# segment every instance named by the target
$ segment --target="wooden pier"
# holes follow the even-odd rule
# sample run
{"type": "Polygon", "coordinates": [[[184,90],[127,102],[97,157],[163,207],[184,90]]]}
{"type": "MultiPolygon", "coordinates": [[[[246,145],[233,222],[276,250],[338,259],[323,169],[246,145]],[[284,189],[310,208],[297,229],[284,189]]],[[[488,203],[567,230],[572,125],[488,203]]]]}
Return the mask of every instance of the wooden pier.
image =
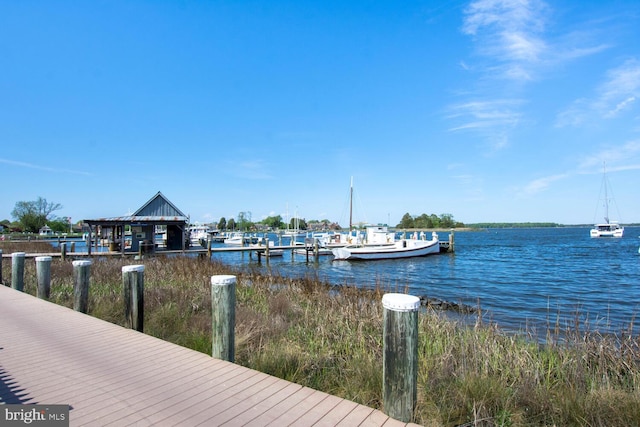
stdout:
{"type": "Polygon", "coordinates": [[[2,329],[0,333],[0,404],[68,404],[70,426],[173,426],[218,425],[241,426],[380,426],[391,427],[413,425],[394,420],[380,411],[246,368],[128,329],[115,325],[0,285],[0,312],[2,316],[2,329]]]}

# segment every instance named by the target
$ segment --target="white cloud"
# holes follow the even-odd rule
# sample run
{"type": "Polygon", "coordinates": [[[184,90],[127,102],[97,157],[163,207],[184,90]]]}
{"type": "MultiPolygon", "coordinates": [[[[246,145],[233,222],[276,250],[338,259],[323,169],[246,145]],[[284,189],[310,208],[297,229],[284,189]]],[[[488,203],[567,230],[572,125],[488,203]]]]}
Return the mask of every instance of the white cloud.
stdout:
{"type": "Polygon", "coordinates": [[[570,174],[566,173],[562,173],[536,179],[527,184],[521,191],[521,195],[528,196],[533,195],[539,193],[548,189],[551,184],[557,181],[567,178],[570,174]]]}
{"type": "Polygon", "coordinates": [[[501,72],[498,76],[511,79],[528,80],[532,78],[528,65],[538,63],[548,48],[547,43],[541,35],[545,28],[545,13],[547,8],[545,3],[537,0],[526,1],[514,0],[479,0],[471,3],[465,10],[465,17],[462,31],[466,34],[473,36],[479,53],[494,60],[498,61],[501,72]]]}
{"type": "Polygon", "coordinates": [[[628,111],[633,111],[640,96],[640,62],[636,59],[629,59],[619,66],[606,72],[606,79],[599,85],[591,99],[580,99],[575,101],[566,109],[558,114],[556,122],[557,126],[577,126],[596,119],[613,119],[628,111]]]}
{"type": "Polygon", "coordinates": [[[79,175],[91,176],[91,173],[83,171],[51,167],[47,166],[43,166],[35,164],[19,161],[10,160],[0,158],[0,163],[8,164],[17,167],[33,169],[56,173],[61,173],[79,175]]]}

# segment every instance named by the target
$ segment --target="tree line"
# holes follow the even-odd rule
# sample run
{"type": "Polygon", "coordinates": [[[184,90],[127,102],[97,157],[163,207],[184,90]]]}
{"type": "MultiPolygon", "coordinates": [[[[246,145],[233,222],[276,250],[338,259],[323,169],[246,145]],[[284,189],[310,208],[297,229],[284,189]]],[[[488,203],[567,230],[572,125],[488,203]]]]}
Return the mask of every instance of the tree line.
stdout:
{"type": "Polygon", "coordinates": [[[446,213],[442,214],[439,216],[435,214],[428,215],[424,213],[418,216],[413,216],[409,213],[405,213],[396,228],[403,229],[409,229],[413,228],[420,229],[447,228],[460,228],[466,226],[461,222],[455,221],[453,215],[446,213]]]}

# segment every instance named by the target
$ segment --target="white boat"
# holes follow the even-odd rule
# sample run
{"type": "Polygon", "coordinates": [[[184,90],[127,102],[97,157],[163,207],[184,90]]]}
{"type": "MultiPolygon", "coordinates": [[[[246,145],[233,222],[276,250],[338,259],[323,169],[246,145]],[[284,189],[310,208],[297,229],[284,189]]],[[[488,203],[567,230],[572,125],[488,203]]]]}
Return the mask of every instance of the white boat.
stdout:
{"type": "Polygon", "coordinates": [[[624,229],[625,228],[615,221],[610,221],[609,216],[609,201],[608,188],[609,184],[606,175],[606,167],[603,173],[602,189],[604,192],[604,217],[605,223],[596,223],[590,231],[590,236],[593,238],[606,237],[623,238],[624,229]]]}
{"type": "Polygon", "coordinates": [[[367,239],[365,243],[361,245],[353,245],[331,249],[335,260],[370,260],[395,259],[426,256],[439,253],[440,247],[437,233],[433,232],[431,240],[426,240],[424,233],[415,233],[409,238],[403,238],[396,241],[394,235],[388,232],[386,226],[376,226],[374,227],[367,227],[367,239]]]}
{"type": "Polygon", "coordinates": [[[238,245],[242,246],[245,242],[244,237],[244,233],[240,232],[233,232],[229,234],[228,234],[223,241],[224,244],[231,245],[238,245]]]}
{"type": "Polygon", "coordinates": [[[210,236],[218,233],[218,230],[211,226],[206,224],[194,223],[189,225],[187,229],[189,234],[189,239],[191,246],[201,245],[203,241],[206,243],[210,236]]]}

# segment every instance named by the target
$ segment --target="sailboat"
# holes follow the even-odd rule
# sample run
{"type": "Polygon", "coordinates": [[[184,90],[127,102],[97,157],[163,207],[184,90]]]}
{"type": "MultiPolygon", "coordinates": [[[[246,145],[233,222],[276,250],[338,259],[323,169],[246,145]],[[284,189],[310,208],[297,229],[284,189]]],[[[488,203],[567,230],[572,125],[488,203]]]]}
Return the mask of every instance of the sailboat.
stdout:
{"type": "Polygon", "coordinates": [[[605,210],[604,223],[597,223],[590,231],[590,235],[592,238],[603,237],[610,237],[621,238],[623,237],[624,229],[618,222],[609,220],[609,206],[608,185],[608,181],[606,175],[606,166],[604,166],[602,186],[604,190],[604,206],[605,210]]]}

